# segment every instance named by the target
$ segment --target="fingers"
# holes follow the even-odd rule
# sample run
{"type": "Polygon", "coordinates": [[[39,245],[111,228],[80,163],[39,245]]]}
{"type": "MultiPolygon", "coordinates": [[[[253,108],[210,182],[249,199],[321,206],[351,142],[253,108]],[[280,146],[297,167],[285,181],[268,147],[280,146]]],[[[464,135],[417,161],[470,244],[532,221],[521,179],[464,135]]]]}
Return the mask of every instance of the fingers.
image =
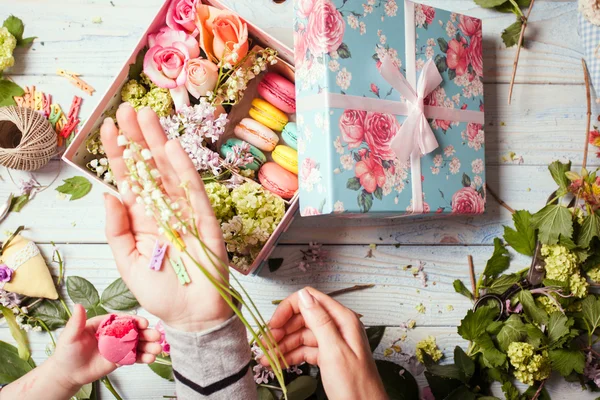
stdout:
{"type": "Polygon", "coordinates": [[[86,312],[83,306],[79,304],[75,304],[73,310],[72,315],[66,325],[61,337],[70,342],[74,341],[81,332],[85,329],[86,325],[86,318],[87,320],[86,312]]]}
{"type": "Polygon", "coordinates": [[[340,333],[333,318],[327,311],[307,289],[302,289],[298,294],[300,301],[300,311],[305,321],[306,327],[312,330],[318,342],[319,347],[326,348],[337,346],[345,346],[340,333]]]}
{"type": "Polygon", "coordinates": [[[144,148],[148,147],[145,140],[137,118],[137,114],[134,108],[129,103],[125,102],[120,105],[116,114],[118,124],[120,129],[126,137],[137,143],[144,148]]]}
{"type": "Polygon", "coordinates": [[[138,352],[146,353],[156,355],[160,354],[162,351],[162,347],[159,343],[155,342],[140,342],[138,345],[138,352]]]}
{"type": "Polygon", "coordinates": [[[294,350],[289,353],[285,354],[285,359],[288,365],[297,365],[305,362],[312,365],[318,365],[318,361],[319,349],[315,347],[304,346],[294,350]]]}
{"type": "Polygon", "coordinates": [[[137,120],[143,134],[143,136],[151,151],[157,167],[161,174],[161,180],[168,194],[173,198],[184,196],[183,190],[179,187],[179,182],[176,173],[168,159],[165,149],[165,145],[167,141],[166,135],[155,112],[150,107],[146,107],[137,112],[137,120]]]}
{"type": "MultiPolygon", "coordinates": [[[[136,324],[139,330],[143,332],[148,331],[156,331],[153,329],[148,329],[149,323],[147,319],[143,317],[135,315],[123,314],[115,313],[115,315],[124,315],[132,317],[136,320],[136,324]]],[[[87,320],[86,325],[88,328],[92,328],[97,329],[100,325],[109,315],[102,315],[91,318],[87,320]]],[[[152,332],[150,335],[153,336],[152,332]]],[[[160,340],[160,333],[159,338],[160,340]]]]}
{"type": "Polygon", "coordinates": [[[137,357],[136,358],[136,363],[145,364],[151,364],[155,362],[156,360],[156,356],[155,354],[145,353],[138,353],[137,357]]]}
{"type": "Polygon", "coordinates": [[[105,230],[107,241],[111,249],[121,276],[127,281],[130,269],[128,267],[137,254],[136,241],[132,231],[128,213],[124,205],[115,197],[111,195],[105,194],[106,226],[105,230]]]}
{"type": "Polygon", "coordinates": [[[301,314],[296,314],[289,319],[281,328],[271,328],[271,332],[275,333],[276,332],[282,332],[281,337],[288,335],[297,331],[305,327],[304,319],[301,314]]]}
{"type": "Polygon", "coordinates": [[[112,118],[106,118],[101,127],[101,139],[103,147],[109,162],[110,167],[115,179],[119,185],[126,179],[127,169],[123,159],[123,148],[117,144],[117,138],[119,134],[118,130],[112,118]]]}
{"type": "Polygon", "coordinates": [[[161,337],[161,336],[160,332],[155,329],[145,329],[140,332],[140,333],[139,337],[140,341],[151,342],[156,342],[160,341],[161,337]]]}

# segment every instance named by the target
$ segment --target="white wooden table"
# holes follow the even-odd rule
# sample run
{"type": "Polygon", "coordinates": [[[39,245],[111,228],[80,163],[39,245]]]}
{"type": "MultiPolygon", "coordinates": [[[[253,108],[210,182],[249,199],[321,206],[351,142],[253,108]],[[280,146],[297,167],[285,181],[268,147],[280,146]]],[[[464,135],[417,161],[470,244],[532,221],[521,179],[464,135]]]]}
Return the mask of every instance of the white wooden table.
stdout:
{"type": "MultiPolygon", "coordinates": [[[[269,316],[274,309],[270,300],[282,298],[307,284],[328,292],[364,282],[377,284],[373,289],[340,297],[340,301],[363,315],[365,325],[385,325],[390,328],[375,355],[383,358],[382,349],[404,333],[398,326],[409,318],[417,320],[417,328],[409,332],[404,348],[412,351],[416,342],[427,335],[434,335],[450,360],[454,346],[467,344],[456,334],[456,326],[471,304],[453,291],[452,282],[459,277],[468,284],[467,254],[473,254],[477,272],[481,271],[492,251],[493,238],[502,234],[502,224],[510,224],[510,214],[491,199],[485,216],[448,218],[434,217],[413,220],[333,219],[326,220],[297,219],[272,256],[285,258],[284,264],[274,275],[265,270],[259,277],[243,278],[246,286],[264,314],[269,316]],[[296,267],[309,240],[324,243],[332,262],[312,267],[306,274],[296,267]],[[399,266],[424,262],[428,280],[427,287],[399,266]],[[370,243],[378,245],[373,258],[366,258],[370,243]],[[420,315],[414,308],[421,302],[427,311],[420,315]]],[[[585,125],[585,101],[575,1],[536,1],[527,34],[527,50],[522,52],[512,107],[506,104],[514,51],[505,49],[500,39],[500,32],[513,21],[514,16],[481,10],[470,0],[429,0],[424,3],[484,18],[484,46],[488,183],[508,204],[517,209],[538,210],[554,187],[545,165],[555,159],[570,159],[576,164],[581,164],[585,125]],[[501,157],[512,151],[524,158],[523,165],[506,164],[501,157]]],[[[17,50],[17,65],[10,74],[20,85],[34,85],[50,94],[67,110],[74,94],[83,94],[54,73],[58,67],[78,72],[99,91],[92,98],[84,94],[83,119],[89,114],[120,68],[163,0],[0,0],[0,20],[13,13],[26,21],[26,36],[39,36],[30,50],[17,50]],[[103,18],[101,25],[91,22],[97,17],[103,18]]],[[[1,224],[2,231],[26,225],[28,236],[40,244],[44,255],[51,256],[49,242],[58,243],[66,261],[66,274],[85,276],[101,290],[119,276],[104,237],[103,187],[97,186],[83,199],[73,202],[57,199],[55,185],[40,194],[18,214],[13,214],[1,224]]],[[[292,0],[278,6],[269,0],[223,0],[245,17],[292,46],[292,0]]],[[[144,365],[119,370],[112,375],[116,388],[127,399],[157,399],[174,393],[174,386],[156,376],[144,365]]],[[[553,399],[594,399],[596,395],[582,393],[577,384],[548,384],[553,399]]],[[[34,358],[41,363],[48,338],[43,334],[32,334],[31,339],[34,358]]],[[[59,162],[55,161],[35,175],[42,184],[49,182],[59,169],[59,162]]],[[[1,170],[0,199],[15,190],[6,172],[1,170]]],[[[59,181],[79,173],[63,164],[59,181]]],[[[515,255],[513,269],[525,268],[529,260],[515,255]]],[[[0,340],[11,340],[7,327],[0,327],[0,340]]],[[[101,398],[111,398],[104,390],[101,398]]]]}

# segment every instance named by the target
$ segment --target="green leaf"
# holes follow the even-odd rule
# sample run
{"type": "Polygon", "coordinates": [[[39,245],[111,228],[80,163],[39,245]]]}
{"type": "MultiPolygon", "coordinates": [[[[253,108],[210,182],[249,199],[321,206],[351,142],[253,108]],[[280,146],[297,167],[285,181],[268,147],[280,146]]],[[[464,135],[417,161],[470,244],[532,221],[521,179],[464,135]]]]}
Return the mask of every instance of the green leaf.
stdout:
{"type": "Polygon", "coordinates": [[[99,305],[87,309],[87,318],[89,319],[97,316],[106,315],[109,313],[106,309],[99,305]]]}
{"type": "Polygon", "coordinates": [[[24,90],[20,86],[13,82],[5,79],[1,79],[0,82],[0,107],[7,106],[16,106],[16,102],[14,101],[13,97],[21,96],[24,94],[24,90]]]}
{"type": "Polygon", "coordinates": [[[531,320],[535,322],[539,325],[548,325],[548,314],[542,309],[538,308],[530,291],[526,290],[521,290],[523,291],[519,292],[518,298],[523,307],[525,313],[531,320]]]}
{"type": "Polygon", "coordinates": [[[276,398],[268,388],[259,386],[257,392],[258,390],[258,400],[276,400],[276,398]]]}
{"type": "Polygon", "coordinates": [[[509,0],[474,0],[477,5],[484,8],[491,8],[499,6],[503,4],[509,0]]]}
{"type": "Polygon", "coordinates": [[[373,192],[374,197],[381,201],[383,198],[383,191],[381,187],[377,187],[374,193],[373,192]]]}
{"type": "Polygon", "coordinates": [[[484,270],[483,274],[486,280],[495,278],[509,268],[510,263],[510,259],[508,251],[499,238],[494,238],[494,252],[492,256],[488,261],[484,270]]]}
{"type": "Polygon", "coordinates": [[[507,381],[503,383],[501,388],[505,396],[506,400],[518,400],[520,399],[520,395],[519,391],[514,385],[511,381],[507,381]]]}
{"type": "Polygon", "coordinates": [[[0,363],[0,385],[4,385],[12,382],[20,378],[33,369],[35,365],[31,359],[27,360],[20,359],[17,348],[5,342],[0,341],[0,360],[3,360],[0,363]]]}
{"type": "Polygon", "coordinates": [[[367,336],[371,351],[373,353],[380,343],[384,335],[386,328],[385,326],[376,326],[374,327],[370,327],[366,329],[367,336]]]}
{"type": "Polygon", "coordinates": [[[462,183],[463,187],[470,187],[471,185],[471,180],[469,176],[465,173],[463,173],[462,179],[462,183]]]}
{"type": "Polygon", "coordinates": [[[516,274],[510,274],[506,275],[503,275],[493,280],[489,286],[487,286],[487,292],[491,294],[500,294],[505,292],[505,291],[516,283],[520,281],[521,277],[516,274]]]}
{"type": "Polygon", "coordinates": [[[600,235],[600,216],[595,212],[586,216],[585,217],[583,223],[577,239],[577,245],[582,248],[588,248],[592,239],[600,235]]]}
{"type": "Polygon", "coordinates": [[[522,338],[526,333],[525,327],[519,315],[513,314],[506,321],[497,336],[498,345],[502,351],[507,351],[510,343],[515,342],[521,341],[522,338]]]}
{"type": "Polygon", "coordinates": [[[287,385],[288,400],[303,400],[307,399],[316,391],[318,383],[316,379],[310,376],[302,375],[297,378],[293,381],[287,385]]]}
{"type": "Polygon", "coordinates": [[[87,179],[81,176],[76,176],[63,180],[64,184],[56,188],[57,191],[61,193],[71,195],[70,200],[71,201],[79,199],[83,197],[89,193],[92,187],[91,182],[87,179]]]}
{"type": "Polygon", "coordinates": [[[268,258],[268,263],[269,271],[272,273],[276,272],[283,264],[284,260],[283,258],[270,258],[269,260],[268,258]]]}
{"type": "Polygon", "coordinates": [[[475,342],[477,350],[482,353],[484,363],[489,367],[499,367],[503,365],[506,361],[506,354],[497,349],[493,341],[489,335],[486,333],[479,336],[475,342]]]}
{"type": "Polygon", "coordinates": [[[423,354],[424,359],[424,363],[428,372],[439,377],[450,379],[463,380],[464,374],[461,375],[461,372],[457,364],[447,364],[441,365],[434,362],[431,357],[427,354],[423,354]]]}
{"type": "Polygon", "coordinates": [[[383,360],[376,360],[377,369],[390,400],[411,400],[419,398],[419,389],[416,381],[409,371],[398,365],[392,362],[383,360]]]}
{"type": "Polygon", "coordinates": [[[10,333],[17,343],[19,357],[23,360],[28,360],[31,355],[29,348],[29,344],[27,334],[24,330],[19,327],[17,322],[16,317],[12,310],[0,305],[0,312],[4,317],[7,324],[9,328],[10,333]]]}
{"type": "Polygon", "coordinates": [[[492,335],[497,335],[500,331],[502,328],[504,324],[504,321],[495,321],[491,323],[486,327],[486,332],[492,335]]]}
{"type": "Polygon", "coordinates": [[[24,25],[21,19],[11,14],[3,23],[3,27],[7,28],[7,29],[17,40],[17,42],[21,40],[23,36],[24,32],[24,25]]]}
{"type": "Polygon", "coordinates": [[[348,189],[356,191],[360,189],[362,185],[361,186],[360,181],[358,178],[354,177],[350,178],[349,178],[346,185],[348,189]]]}
{"type": "Polygon", "coordinates": [[[128,288],[122,279],[123,278],[118,278],[106,288],[102,294],[100,302],[105,307],[107,307],[112,310],[124,311],[128,311],[139,307],[139,304],[132,292],[128,288]]]}
{"type": "Polygon", "coordinates": [[[357,198],[359,207],[360,207],[362,213],[368,213],[372,207],[373,203],[373,195],[363,190],[363,191],[359,193],[357,198]]]}
{"type": "Polygon", "coordinates": [[[453,282],[454,291],[460,294],[461,294],[471,300],[473,300],[473,295],[466,287],[463,282],[459,279],[458,279],[453,282]]]}
{"type": "Polygon", "coordinates": [[[438,38],[437,40],[441,51],[444,53],[447,53],[448,48],[448,44],[446,40],[443,38],[438,38]]]}
{"type": "Polygon", "coordinates": [[[435,64],[438,69],[439,72],[441,73],[445,72],[448,68],[447,64],[447,60],[446,57],[439,54],[435,56],[435,64]]]}
{"type": "Polygon", "coordinates": [[[448,72],[448,76],[449,80],[455,80],[456,76],[457,76],[456,71],[455,69],[449,69],[448,72]]]}
{"type": "Polygon", "coordinates": [[[348,46],[346,43],[341,43],[341,44],[337,51],[340,58],[345,59],[351,58],[352,56],[348,46]]]}
{"type": "Polygon", "coordinates": [[[540,347],[541,344],[546,342],[547,339],[543,332],[536,326],[532,324],[526,324],[525,326],[526,332],[525,341],[530,344],[536,348],[540,347]]]}
{"type": "Polygon", "coordinates": [[[80,388],[80,389],[73,397],[77,400],[87,400],[91,398],[93,388],[93,384],[92,383],[88,383],[80,388]]]}
{"type": "Polygon", "coordinates": [[[67,278],[67,291],[71,299],[74,303],[83,305],[87,310],[99,305],[100,299],[96,288],[87,280],[81,277],[72,276],[67,278]]]}
{"type": "Polygon", "coordinates": [[[582,302],[582,311],[583,319],[588,331],[588,333],[591,337],[591,335],[600,325],[600,299],[593,295],[588,295],[582,302]]]}
{"type": "Polygon", "coordinates": [[[41,320],[47,327],[51,331],[64,327],[69,318],[69,317],[66,311],[58,300],[49,300],[45,299],[30,311],[30,315],[41,320]]]}
{"type": "Polygon", "coordinates": [[[550,164],[548,168],[550,172],[552,177],[556,183],[559,187],[559,192],[566,194],[568,191],[568,187],[570,184],[570,182],[566,175],[567,172],[571,171],[571,162],[566,163],[562,163],[559,161],[555,161],[550,164]]]}
{"type": "Polygon", "coordinates": [[[559,240],[559,236],[563,236],[567,238],[571,238],[573,233],[573,228],[572,215],[566,207],[556,204],[549,204],[532,216],[531,221],[534,228],[539,230],[539,240],[544,244],[556,244],[559,240]]]}
{"type": "Polygon", "coordinates": [[[130,65],[129,68],[129,79],[139,80],[143,71],[143,62],[146,54],[148,50],[148,47],[145,47],[140,50],[141,51],[137,54],[135,63],[130,65]]]}
{"type": "Polygon", "coordinates": [[[471,391],[467,386],[460,386],[448,395],[444,400],[474,400],[477,398],[476,394],[471,391]]]}
{"type": "Polygon", "coordinates": [[[551,344],[556,342],[569,333],[570,327],[574,325],[574,320],[569,318],[561,312],[557,311],[550,314],[549,320],[547,328],[547,335],[549,340],[551,344]]]}
{"type": "Polygon", "coordinates": [[[10,212],[20,212],[25,205],[29,202],[29,195],[27,194],[23,194],[23,195],[15,197],[12,198],[10,208],[10,212]]]}
{"type": "Polygon", "coordinates": [[[464,340],[476,341],[485,333],[488,325],[495,320],[499,312],[498,307],[494,305],[479,307],[476,311],[468,310],[466,316],[461,320],[461,324],[458,328],[458,332],[464,340]]]}
{"type": "Polygon", "coordinates": [[[562,376],[567,377],[574,371],[579,374],[582,374],[585,366],[585,357],[582,351],[576,350],[558,349],[549,351],[549,357],[552,365],[552,369],[558,371],[562,376]]]}
{"type": "Polygon", "coordinates": [[[466,383],[468,382],[473,375],[475,371],[475,364],[472,359],[468,356],[460,346],[456,346],[454,350],[454,360],[461,374],[461,380],[466,383]]]}
{"type": "MultiPolygon", "coordinates": [[[[155,362],[148,365],[151,370],[158,375],[164,379],[173,382],[174,380],[173,369],[172,365],[167,365],[160,363],[155,362]]],[[[170,357],[166,357],[168,358],[164,358],[164,360],[170,361],[170,357]]]]}
{"type": "Polygon", "coordinates": [[[504,239],[515,251],[528,256],[533,256],[535,251],[535,230],[531,225],[531,220],[532,216],[527,210],[519,210],[514,213],[512,218],[514,223],[515,229],[505,226],[504,229],[504,239]]]}
{"type": "MultiPolygon", "coordinates": [[[[460,380],[456,379],[445,378],[431,373],[426,370],[424,374],[426,378],[433,395],[435,399],[444,399],[457,389],[460,387],[464,386],[460,380]]],[[[417,397],[405,397],[405,399],[417,399],[420,397],[416,396],[417,397]]]]}
{"type": "MultiPolygon", "coordinates": [[[[536,394],[537,393],[539,388],[539,384],[536,383],[528,388],[524,393],[525,399],[530,400],[528,399],[533,399],[536,394]]],[[[539,395],[536,400],[551,400],[551,398],[546,389],[546,387],[543,387],[539,394],[539,395]]]]}
{"type": "Polygon", "coordinates": [[[32,44],[35,39],[37,39],[37,35],[33,37],[23,38],[23,39],[17,42],[17,47],[26,47],[32,44]]]}
{"type": "Polygon", "coordinates": [[[523,23],[519,18],[515,23],[512,24],[503,31],[501,36],[503,41],[507,48],[511,47],[518,44],[523,23]]]}

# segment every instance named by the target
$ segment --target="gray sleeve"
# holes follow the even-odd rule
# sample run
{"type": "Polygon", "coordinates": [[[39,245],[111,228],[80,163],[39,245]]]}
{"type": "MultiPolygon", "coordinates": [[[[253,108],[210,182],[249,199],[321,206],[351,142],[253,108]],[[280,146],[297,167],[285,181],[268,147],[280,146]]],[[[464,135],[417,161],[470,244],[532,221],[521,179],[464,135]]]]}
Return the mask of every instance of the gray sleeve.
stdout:
{"type": "Polygon", "coordinates": [[[222,324],[209,330],[196,333],[182,332],[165,325],[166,338],[171,347],[170,351],[176,383],[177,400],[200,399],[257,400],[257,391],[249,366],[251,358],[251,353],[246,334],[246,329],[236,315],[222,324]]]}

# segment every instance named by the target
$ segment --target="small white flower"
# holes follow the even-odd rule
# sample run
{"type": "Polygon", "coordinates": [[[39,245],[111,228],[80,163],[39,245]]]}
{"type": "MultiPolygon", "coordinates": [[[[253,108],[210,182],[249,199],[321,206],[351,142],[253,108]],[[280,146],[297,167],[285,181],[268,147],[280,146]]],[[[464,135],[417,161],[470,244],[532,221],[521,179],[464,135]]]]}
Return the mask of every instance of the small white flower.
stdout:
{"type": "Polygon", "coordinates": [[[148,160],[152,159],[152,154],[150,150],[148,149],[143,149],[141,152],[142,158],[147,161],[148,160]]]}
{"type": "Polygon", "coordinates": [[[42,331],[42,327],[40,326],[36,326],[33,328],[33,332],[40,332],[42,331]]]}
{"type": "Polygon", "coordinates": [[[125,149],[123,153],[123,159],[132,159],[133,157],[133,151],[130,149],[125,149]]]}
{"type": "Polygon", "coordinates": [[[98,160],[96,159],[95,159],[90,162],[90,166],[93,168],[97,168],[98,164],[98,160]]]}
{"type": "Polygon", "coordinates": [[[28,308],[26,307],[22,307],[21,310],[22,313],[24,314],[28,314],[28,308]]]}
{"type": "Polygon", "coordinates": [[[155,179],[157,179],[161,177],[160,173],[157,169],[153,169],[150,171],[150,175],[155,179]]]}
{"type": "Polygon", "coordinates": [[[136,185],[131,188],[132,192],[136,194],[140,194],[141,192],[141,188],[138,186],[136,185]]]}
{"type": "Polygon", "coordinates": [[[119,135],[117,138],[117,142],[118,146],[124,147],[125,146],[128,144],[128,138],[123,135],[119,135]]]}
{"type": "Polygon", "coordinates": [[[153,200],[159,200],[162,196],[162,192],[158,189],[154,189],[151,196],[153,200]]]}

